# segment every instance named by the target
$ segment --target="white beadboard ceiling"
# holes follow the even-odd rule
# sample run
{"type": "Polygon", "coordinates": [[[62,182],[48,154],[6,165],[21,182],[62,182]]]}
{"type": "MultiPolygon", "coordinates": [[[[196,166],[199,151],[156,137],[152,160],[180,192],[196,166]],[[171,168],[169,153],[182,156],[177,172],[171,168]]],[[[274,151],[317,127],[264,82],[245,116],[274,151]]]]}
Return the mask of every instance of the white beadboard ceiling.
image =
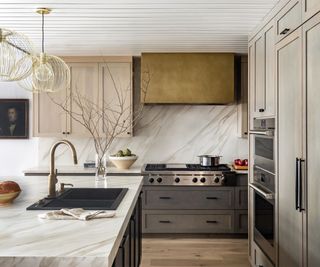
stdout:
{"type": "Polygon", "coordinates": [[[0,26],[21,32],[30,37],[38,50],[40,48],[41,36],[41,16],[35,13],[36,7],[47,7],[52,9],[52,13],[46,17],[46,51],[53,54],[64,55],[138,55],[142,52],[229,52],[246,53],[248,35],[274,6],[279,0],[0,0],[0,26]]]}

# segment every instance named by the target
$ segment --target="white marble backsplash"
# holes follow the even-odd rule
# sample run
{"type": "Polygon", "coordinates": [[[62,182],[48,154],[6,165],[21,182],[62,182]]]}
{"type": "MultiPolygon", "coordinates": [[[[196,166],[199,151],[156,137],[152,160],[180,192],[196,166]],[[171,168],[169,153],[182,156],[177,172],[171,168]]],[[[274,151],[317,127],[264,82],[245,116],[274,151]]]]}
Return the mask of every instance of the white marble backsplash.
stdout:
{"type": "MultiPolygon", "coordinates": [[[[116,153],[120,149],[124,149],[128,147],[133,153],[137,154],[139,158],[135,164],[139,166],[145,163],[157,163],[166,162],[177,163],[188,162],[193,163],[198,162],[197,156],[201,154],[214,154],[223,156],[222,162],[230,162],[235,158],[247,158],[247,139],[242,139],[237,137],[237,105],[222,106],[204,105],[153,105],[145,107],[144,116],[137,126],[134,132],[134,136],[130,138],[118,138],[112,145],[109,152],[111,154],[116,153]]],[[[83,164],[87,160],[94,160],[95,154],[92,142],[89,138],[85,139],[77,139],[69,138],[70,141],[74,143],[78,153],[79,164],[83,164]]],[[[50,146],[57,140],[52,138],[39,138],[39,146],[38,165],[49,165],[49,152],[50,146]]],[[[58,165],[73,165],[70,151],[61,146],[57,151],[56,156],[58,165]]]]}

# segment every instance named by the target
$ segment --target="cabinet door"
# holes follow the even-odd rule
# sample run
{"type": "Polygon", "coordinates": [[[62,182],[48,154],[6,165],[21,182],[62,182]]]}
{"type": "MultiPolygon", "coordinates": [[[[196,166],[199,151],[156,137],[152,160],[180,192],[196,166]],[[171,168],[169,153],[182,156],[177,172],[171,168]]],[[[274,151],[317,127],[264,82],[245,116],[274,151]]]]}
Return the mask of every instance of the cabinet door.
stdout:
{"type": "Polygon", "coordinates": [[[265,110],[265,41],[264,34],[261,34],[257,39],[254,44],[255,48],[255,102],[254,111],[256,115],[255,117],[259,117],[261,115],[258,113],[263,113],[265,110]]]}
{"type": "MultiPolygon", "coordinates": [[[[82,113],[85,117],[89,117],[89,111],[94,109],[90,109],[90,105],[98,106],[99,91],[98,74],[98,63],[69,63],[71,74],[71,90],[72,94],[71,109],[73,113],[80,114],[75,116],[82,122],[82,113]]],[[[90,137],[90,135],[86,129],[78,122],[68,117],[67,122],[68,133],[73,136],[82,137],[90,137]]]]}
{"type": "Polygon", "coordinates": [[[248,91],[249,89],[248,95],[248,99],[249,125],[249,129],[253,131],[253,121],[255,113],[255,54],[254,41],[253,41],[249,43],[248,52],[248,91]]]}
{"type": "Polygon", "coordinates": [[[267,25],[265,29],[265,85],[265,107],[264,116],[274,116],[275,114],[276,101],[275,84],[275,29],[273,21],[267,25]]]}
{"type": "Polygon", "coordinates": [[[66,103],[66,97],[67,91],[63,90],[58,92],[46,94],[47,93],[35,94],[33,95],[34,113],[33,111],[34,127],[33,136],[38,137],[61,137],[67,132],[66,123],[67,121],[66,116],[66,112],[59,106],[60,104],[65,105],[66,103]]]}
{"type": "Polygon", "coordinates": [[[296,29],[302,24],[301,0],[292,0],[288,2],[288,3],[276,16],[275,21],[276,19],[276,35],[277,41],[279,41],[287,36],[296,29]]]}
{"type": "Polygon", "coordinates": [[[302,213],[296,210],[296,158],[302,158],[302,148],[303,144],[302,140],[302,98],[303,94],[302,85],[302,62],[301,55],[302,49],[301,30],[299,29],[281,42],[277,44],[277,76],[279,109],[278,110],[278,153],[279,157],[278,166],[278,227],[279,233],[278,237],[279,247],[279,267],[298,267],[302,266],[302,213]]]}
{"type": "Polygon", "coordinates": [[[132,136],[132,98],[132,66],[131,62],[125,62],[123,63],[110,63],[100,64],[99,68],[100,78],[100,89],[102,93],[101,104],[104,111],[104,119],[101,126],[102,134],[107,135],[113,131],[114,125],[118,125],[115,129],[118,137],[128,137],[132,136]]]}
{"type": "Polygon", "coordinates": [[[253,107],[253,117],[257,118],[262,117],[269,117],[275,115],[275,81],[274,77],[275,67],[275,29],[274,22],[272,21],[268,24],[267,24],[260,34],[256,38],[254,42],[254,48],[251,53],[249,46],[249,56],[252,57],[252,52],[254,57],[253,67],[250,68],[250,76],[253,72],[254,77],[250,77],[250,83],[253,84],[254,90],[253,97],[251,96],[250,100],[253,107]]]}
{"type": "Polygon", "coordinates": [[[306,75],[305,74],[306,81],[305,81],[307,97],[307,171],[308,176],[307,195],[308,195],[307,204],[308,208],[307,215],[308,230],[307,235],[308,249],[307,254],[308,266],[320,266],[320,256],[319,252],[320,244],[320,234],[319,230],[320,220],[320,197],[319,190],[320,186],[319,171],[320,131],[320,113],[319,109],[320,89],[320,14],[319,14],[304,25],[304,46],[305,60],[304,58],[306,75]]]}
{"type": "Polygon", "coordinates": [[[320,1],[318,0],[302,0],[303,18],[303,20],[304,22],[311,18],[314,15],[320,11],[320,1]]]}

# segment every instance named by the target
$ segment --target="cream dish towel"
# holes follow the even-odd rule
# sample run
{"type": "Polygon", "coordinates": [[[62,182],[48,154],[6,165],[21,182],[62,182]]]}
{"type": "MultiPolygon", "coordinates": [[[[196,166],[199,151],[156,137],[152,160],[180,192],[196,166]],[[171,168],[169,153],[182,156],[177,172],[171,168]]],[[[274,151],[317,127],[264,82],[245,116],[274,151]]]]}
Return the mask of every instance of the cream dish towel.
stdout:
{"type": "Polygon", "coordinates": [[[88,211],[81,208],[75,208],[73,209],[64,209],[53,211],[48,212],[43,214],[39,214],[38,216],[40,219],[59,220],[80,220],[85,221],[93,219],[106,218],[110,218],[115,216],[115,211],[106,211],[102,210],[96,211],[88,211]]]}

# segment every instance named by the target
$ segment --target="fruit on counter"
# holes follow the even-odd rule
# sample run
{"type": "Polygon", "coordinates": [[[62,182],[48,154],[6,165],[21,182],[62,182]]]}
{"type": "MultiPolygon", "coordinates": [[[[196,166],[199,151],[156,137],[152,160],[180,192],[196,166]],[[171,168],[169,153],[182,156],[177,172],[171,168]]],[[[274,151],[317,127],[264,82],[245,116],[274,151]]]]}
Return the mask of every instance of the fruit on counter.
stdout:
{"type": "Polygon", "coordinates": [[[0,181],[0,194],[5,194],[10,193],[19,192],[21,191],[20,187],[16,182],[12,181],[0,181]]]}
{"type": "Polygon", "coordinates": [[[124,157],[133,156],[137,156],[134,154],[132,154],[131,150],[127,148],[124,150],[120,150],[115,154],[111,156],[118,157],[124,157]]]}
{"type": "Polygon", "coordinates": [[[248,166],[248,159],[244,159],[242,162],[242,166],[248,166]]]}
{"type": "Polygon", "coordinates": [[[234,164],[238,166],[243,166],[243,161],[240,159],[236,159],[235,161],[234,159],[234,164]]]}

